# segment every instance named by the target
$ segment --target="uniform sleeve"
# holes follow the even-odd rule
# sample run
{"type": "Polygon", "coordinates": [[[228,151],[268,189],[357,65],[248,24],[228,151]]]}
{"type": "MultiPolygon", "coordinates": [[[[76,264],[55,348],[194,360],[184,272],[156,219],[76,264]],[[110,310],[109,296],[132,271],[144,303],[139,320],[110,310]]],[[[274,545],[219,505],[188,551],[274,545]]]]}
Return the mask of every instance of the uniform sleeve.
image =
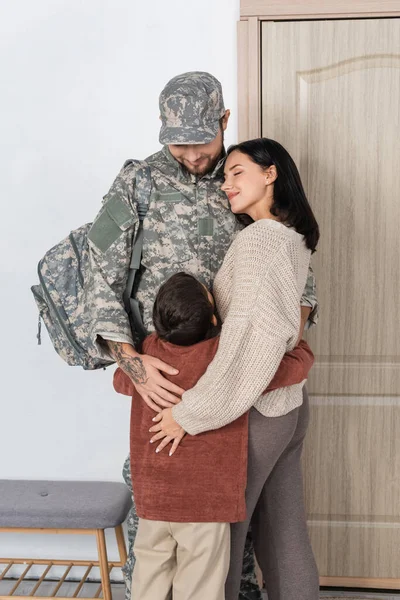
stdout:
{"type": "Polygon", "coordinates": [[[129,270],[133,239],[138,221],[137,210],[134,201],[134,184],[135,176],[134,167],[128,164],[122,169],[105,198],[102,208],[93,223],[88,235],[89,257],[88,275],[85,284],[85,297],[90,316],[89,332],[90,336],[90,346],[89,350],[93,355],[104,358],[110,358],[106,348],[99,342],[99,338],[134,344],[128,316],[124,308],[123,297],[129,270]]]}
{"type": "Polygon", "coordinates": [[[310,264],[309,268],[306,285],[301,300],[301,305],[310,307],[312,309],[306,324],[305,327],[306,330],[313,326],[317,324],[318,320],[319,308],[317,297],[316,284],[315,275],[310,264]]]}
{"type": "Polygon", "coordinates": [[[286,351],[292,349],[296,343],[300,321],[299,297],[292,259],[285,245],[272,255],[268,244],[268,238],[255,238],[246,235],[237,237],[235,250],[232,297],[226,320],[223,325],[217,354],[205,373],[194,388],[184,393],[182,402],[172,409],[174,419],[190,434],[195,435],[202,432],[222,427],[235,420],[252,407],[271,381],[286,351]]]}

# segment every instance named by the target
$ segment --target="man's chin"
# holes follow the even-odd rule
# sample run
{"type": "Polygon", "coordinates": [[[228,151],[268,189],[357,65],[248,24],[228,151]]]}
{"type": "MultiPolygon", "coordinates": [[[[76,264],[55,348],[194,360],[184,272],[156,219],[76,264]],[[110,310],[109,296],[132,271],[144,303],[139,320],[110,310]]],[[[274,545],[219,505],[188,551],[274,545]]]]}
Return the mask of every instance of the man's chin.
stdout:
{"type": "Polygon", "coordinates": [[[213,165],[209,164],[208,165],[200,167],[196,167],[185,165],[186,168],[188,172],[196,176],[202,176],[206,174],[212,170],[212,166],[213,165]]]}
{"type": "Polygon", "coordinates": [[[183,164],[187,171],[192,174],[199,177],[203,176],[213,171],[218,162],[218,157],[214,160],[209,160],[205,163],[203,163],[197,166],[183,162],[183,164]]]}

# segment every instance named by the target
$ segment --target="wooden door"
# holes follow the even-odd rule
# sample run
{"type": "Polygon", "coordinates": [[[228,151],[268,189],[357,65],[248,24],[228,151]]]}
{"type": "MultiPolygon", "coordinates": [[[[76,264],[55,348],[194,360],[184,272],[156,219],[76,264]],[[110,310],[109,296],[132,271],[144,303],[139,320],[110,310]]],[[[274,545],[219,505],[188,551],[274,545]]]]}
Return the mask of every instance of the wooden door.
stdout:
{"type": "Polygon", "coordinates": [[[317,358],[308,387],[311,394],[311,421],[304,457],[306,499],[311,537],[322,577],[356,578],[360,585],[400,587],[400,327],[399,318],[400,284],[400,18],[354,20],[263,22],[261,28],[262,135],[278,140],[289,150],[299,167],[305,188],[321,227],[321,241],[313,262],[317,280],[321,312],[319,326],[307,336],[317,358]]]}

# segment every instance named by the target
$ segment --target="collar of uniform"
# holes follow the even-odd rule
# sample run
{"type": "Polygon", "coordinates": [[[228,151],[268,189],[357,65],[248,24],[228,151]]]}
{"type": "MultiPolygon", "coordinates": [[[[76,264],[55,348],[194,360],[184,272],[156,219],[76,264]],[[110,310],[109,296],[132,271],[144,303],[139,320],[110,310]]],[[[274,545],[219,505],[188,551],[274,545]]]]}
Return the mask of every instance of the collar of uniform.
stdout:
{"type": "Polygon", "coordinates": [[[222,150],[220,157],[216,165],[213,170],[205,175],[204,174],[204,178],[222,178],[223,176],[223,166],[225,162],[226,158],[226,151],[224,146],[222,150]]]}
{"type": "Polygon", "coordinates": [[[202,179],[221,178],[223,174],[222,167],[226,159],[226,151],[224,146],[223,148],[220,157],[216,165],[213,170],[208,173],[204,175],[199,179],[194,175],[190,173],[174,158],[169,149],[168,145],[165,145],[162,150],[167,159],[169,163],[173,164],[177,170],[178,175],[178,179],[186,183],[196,183],[202,179]]]}
{"type": "Polygon", "coordinates": [[[174,158],[169,149],[168,145],[165,145],[162,150],[167,159],[170,164],[174,166],[177,172],[177,179],[186,183],[191,183],[191,176],[186,169],[184,169],[182,165],[174,158]]]}

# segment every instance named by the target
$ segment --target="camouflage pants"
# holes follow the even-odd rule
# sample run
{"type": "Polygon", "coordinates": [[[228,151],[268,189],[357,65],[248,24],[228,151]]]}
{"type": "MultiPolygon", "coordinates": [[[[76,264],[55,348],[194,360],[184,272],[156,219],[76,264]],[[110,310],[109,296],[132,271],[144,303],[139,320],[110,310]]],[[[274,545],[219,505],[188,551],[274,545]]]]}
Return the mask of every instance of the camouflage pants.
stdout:
{"type": "MultiPolygon", "coordinates": [[[[125,592],[125,600],[131,600],[131,585],[133,569],[135,563],[135,559],[133,550],[138,524],[138,518],[135,507],[133,496],[132,484],[130,466],[130,457],[128,456],[123,467],[123,476],[126,483],[131,492],[133,501],[133,505],[128,515],[127,523],[128,533],[128,558],[126,563],[122,569],[126,585],[125,592]]],[[[254,555],[251,533],[250,530],[247,535],[244,555],[240,594],[238,600],[262,600],[262,596],[256,579],[254,555]]]]}

